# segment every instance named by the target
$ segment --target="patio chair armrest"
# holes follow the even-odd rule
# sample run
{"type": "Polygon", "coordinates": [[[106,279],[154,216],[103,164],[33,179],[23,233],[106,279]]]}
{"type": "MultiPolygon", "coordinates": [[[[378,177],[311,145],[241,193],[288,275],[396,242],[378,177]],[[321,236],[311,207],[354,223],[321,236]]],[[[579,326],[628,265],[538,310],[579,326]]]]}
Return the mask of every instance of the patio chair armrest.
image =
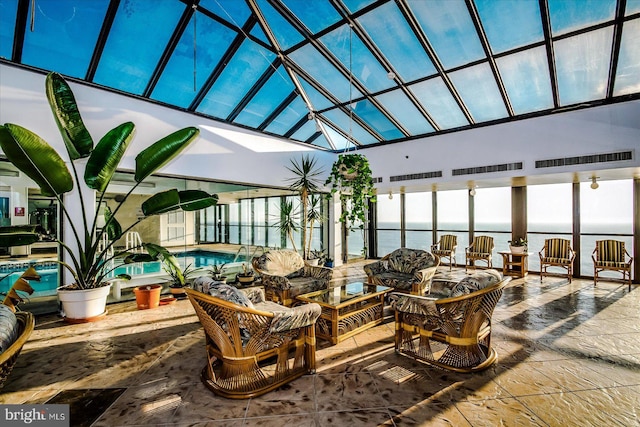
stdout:
{"type": "Polygon", "coordinates": [[[363,268],[367,276],[371,276],[379,274],[387,270],[386,266],[386,262],[380,260],[375,262],[364,265],[363,268]]]}
{"type": "Polygon", "coordinates": [[[433,316],[438,316],[438,311],[436,305],[436,298],[424,296],[401,293],[392,293],[390,296],[391,304],[392,308],[397,311],[402,313],[433,316]]]}
{"type": "Polygon", "coordinates": [[[304,327],[314,325],[321,312],[321,308],[319,304],[314,303],[310,303],[294,307],[290,309],[281,311],[276,311],[270,325],[270,332],[274,333],[290,331],[304,327]]]}
{"type": "Polygon", "coordinates": [[[253,286],[248,288],[240,288],[239,290],[246,295],[253,304],[261,303],[265,301],[265,292],[263,286],[253,286]]]}

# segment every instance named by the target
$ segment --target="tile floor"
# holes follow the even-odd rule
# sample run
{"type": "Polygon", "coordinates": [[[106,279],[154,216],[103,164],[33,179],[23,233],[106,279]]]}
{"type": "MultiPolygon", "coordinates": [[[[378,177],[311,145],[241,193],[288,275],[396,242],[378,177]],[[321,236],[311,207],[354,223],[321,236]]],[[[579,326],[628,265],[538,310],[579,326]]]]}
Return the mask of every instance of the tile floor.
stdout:
{"type": "MultiPolygon", "coordinates": [[[[500,356],[497,364],[482,373],[458,374],[440,371],[393,353],[393,319],[334,346],[319,341],[317,374],[305,376],[263,397],[240,401],[229,400],[215,396],[200,382],[199,375],[205,360],[203,332],[188,301],[138,312],[134,301],[109,306],[107,319],[93,324],[67,325],[54,315],[38,316],[36,329],[25,346],[12,373],[0,393],[0,403],[71,403],[72,425],[103,427],[146,425],[187,426],[400,426],[631,426],[640,425],[640,289],[602,281],[595,289],[591,281],[548,278],[541,284],[537,275],[532,275],[511,282],[495,310],[493,342],[500,356]]],[[[342,279],[354,280],[362,273],[361,265],[353,264],[341,271],[342,279]]]]}

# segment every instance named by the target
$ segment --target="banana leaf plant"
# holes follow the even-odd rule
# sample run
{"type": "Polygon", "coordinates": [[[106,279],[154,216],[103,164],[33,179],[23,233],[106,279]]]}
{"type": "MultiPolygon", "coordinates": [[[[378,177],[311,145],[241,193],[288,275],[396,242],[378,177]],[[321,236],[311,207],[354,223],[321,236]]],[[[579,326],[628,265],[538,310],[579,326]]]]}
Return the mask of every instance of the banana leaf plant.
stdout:
{"type": "MultiPolygon", "coordinates": [[[[30,130],[15,124],[7,123],[0,127],[0,147],[9,161],[38,185],[42,194],[56,199],[63,215],[68,219],[70,230],[66,235],[75,240],[72,246],[68,241],[56,240],[68,257],[68,261],[57,261],[72,274],[74,282],[65,289],[89,289],[108,285],[107,278],[119,263],[113,262],[117,257],[125,262],[131,261],[127,251],[112,251],[114,243],[142,221],[152,216],[180,209],[187,211],[199,210],[217,204],[217,196],[200,190],[179,191],[174,189],[154,194],[142,204],[143,217],[124,229],[116,219],[116,215],[127,199],[143,181],[181,153],[199,135],[199,129],[192,127],[183,128],[162,138],[139,153],[135,159],[134,184],[124,197],[119,199],[114,211],[108,208],[102,213],[105,192],[134,135],[135,125],[128,121],[109,131],[95,144],[82,119],[72,90],[63,77],[56,73],[49,73],[46,78],[46,95],[65,146],[71,166],[71,171],[62,157],[50,144],[30,130]],[[74,182],[96,191],[98,197],[93,215],[87,208],[82,191],[77,191],[76,197],[62,197],[74,189],[74,182]],[[83,214],[81,223],[74,222],[70,213],[80,208],[83,214]],[[86,158],[83,180],[80,180],[77,162],[86,158]],[[97,228],[98,217],[104,214],[105,227],[97,228]],[[105,233],[109,243],[102,248],[101,242],[105,233]]],[[[36,242],[39,237],[38,233],[23,226],[0,229],[0,246],[18,246],[36,242]]],[[[147,252],[135,259],[140,261],[156,259],[162,254],[168,254],[167,250],[157,245],[142,243],[147,252]]],[[[127,274],[118,277],[128,278],[127,274]]]]}

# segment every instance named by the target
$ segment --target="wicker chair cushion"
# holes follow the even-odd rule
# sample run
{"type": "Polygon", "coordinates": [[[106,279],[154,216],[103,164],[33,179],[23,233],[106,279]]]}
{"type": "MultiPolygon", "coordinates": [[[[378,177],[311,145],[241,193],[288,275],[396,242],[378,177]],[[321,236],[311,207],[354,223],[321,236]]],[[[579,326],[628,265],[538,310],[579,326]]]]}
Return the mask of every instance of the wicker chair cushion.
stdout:
{"type": "Polygon", "coordinates": [[[209,290],[209,294],[215,297],[231,302],[240,306],[248,307],[253,309],[254,305],[247,295],[238,289],[232,286],[219,282],[215,282],[211,284],[209,290]]]}
{"type": "Polygon", "coordinates": [[[388,269],[395,272],[413,274],[415,271],[434,266],[436,263],[435,257],[428,251],[405,248],[401,248],[393,251],[388,258],[388,269]]]}
{"type": "Polygon", "coordinates": [[[598,263],[607,266],[617,266],[616,263],[625,266],[625,243],[622,241],[610,240],[605,240],[597,241],[596,245],[598,256],[598,263]]]}
{"type": "Polygon", "coordinates": [[[479,271],[466,277],[456,284],[451,291],[451,297],[455,297],[468,294],[485,288],[502,280],[502,275],[496,270],[492,270],[479,271]]]}
{"type": "Polygon", "coordinates": [[[572,261],[568,258],[548,257],[543,257],[542,256],[541,261],[546,264],[567,264],[571,262],[572,261]]]}
{"type": "Polygon", "coordinates": [[[305,276],[304,275],[304,267],[301,268],[286,275],[285,277],[289,279],[292,279],[305,276]]]}
{"type": "Polygon", "coordinates": [[[291,297],[324,289],[325,287],[325,282],[311,276],[306,276],[304,277],[297,277],[290,280],[291,287],[290,290],[290,295],[291,297]]]}
{"type": "Polygon", "coordinates": [[[7,350],[16,340],[18,333],[18,327],[17,318],[11,309],[7,305],[0,304],[0,354],[7,350]]]}
{"type": "Polygon", "coordinates": [[[377,275],[377,277],[381,282],[383,286],[392,287],[397,289],[408,290],[412,290],[412,285],[414,281],[414,275],[410,273],[394,272],[384,272],[377,275]]]}
{"type": "Polygon", "coordinates": [[[297,252],[290,250],[276,250],[265,253],[256,259],[256,264],[259,269],[275,276],[287,276],[287,275],[298,271],[304,267],[304,260],[297,252]]]}
{"type": "Polygon", "coordinates": [[[604,261],[596,261],[596,266],[603,267],[624,268],[628,267],[629,263],[624,262],[604,261]]]}

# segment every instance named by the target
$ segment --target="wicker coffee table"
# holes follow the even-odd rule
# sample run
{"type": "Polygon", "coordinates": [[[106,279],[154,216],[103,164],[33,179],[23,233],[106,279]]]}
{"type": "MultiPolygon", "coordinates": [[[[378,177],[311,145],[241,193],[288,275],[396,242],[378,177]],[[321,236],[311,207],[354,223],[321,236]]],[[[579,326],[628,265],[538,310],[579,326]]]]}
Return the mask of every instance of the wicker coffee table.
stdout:
{"type": "Polygon", "coordinates": [[[326,290],[318,291],[297,296],[297,300],[309,303],[318,303],[322,308],[322,313],[316,324],[316,336],[330,341],[335,344],[373,326],[380,324],[383,320],[384,296],[393,289],[391,287],[379,286],[360,282],[356,282],[326,290]]]}

